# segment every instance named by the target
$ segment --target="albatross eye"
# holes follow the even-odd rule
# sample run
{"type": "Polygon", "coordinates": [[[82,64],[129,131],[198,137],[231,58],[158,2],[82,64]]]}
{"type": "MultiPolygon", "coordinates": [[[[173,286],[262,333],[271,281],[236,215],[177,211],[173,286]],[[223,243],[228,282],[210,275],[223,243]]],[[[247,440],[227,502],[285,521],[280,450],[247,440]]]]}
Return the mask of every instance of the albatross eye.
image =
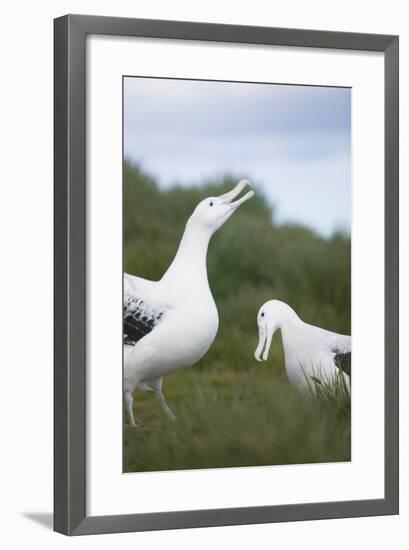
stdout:
{"type": "Polygon", "coordinates": [[[213,205],[213,201],[211,201],[209,205],[212,207],[213,205]]]}
{"type": "Polygon", "coordinates": [[[264,317],[264,312],[262,312],[261,315],[261,317],[264,317]]]}

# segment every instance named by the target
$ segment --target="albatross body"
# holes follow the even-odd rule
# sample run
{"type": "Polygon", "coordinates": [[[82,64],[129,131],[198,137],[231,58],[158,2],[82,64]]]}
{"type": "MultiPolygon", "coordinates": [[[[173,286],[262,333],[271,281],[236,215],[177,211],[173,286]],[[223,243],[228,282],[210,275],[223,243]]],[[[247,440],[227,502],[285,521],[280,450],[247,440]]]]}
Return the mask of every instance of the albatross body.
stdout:
{"type": "Polygon", "coordinates": [[[284,351],[286,372],[290,382],[302,389],[306,389],[315,385],[310,382],[322,381],[328,383],[332,383],[341,371],[348,388],[350,384],[349,380],[351,365],[351,336],[338,334],[306,323],[300,319],[293,309],[282,301],[272,300],[265,303],[259,310],[257,317],[259,333],[259,342],[255,352],[255,358],[259,361],[267,361],[273,335],[276,330],[281,330],[284,351]]]}
{"type": "Polygon", "coordinates": [[[154,391],[165,412],[171,419],[175,418],[164,400],[162,389],[162,381],[163,377],[193,365],[205,355],[215,338],[219,323],[218,312],[208,282],[206,263],[207,248],[211,237],[225,222],[241,204],[253,196],[254,192],[250,191],[238,200],[233,201],[250,182],[242,180],[232,191],[218,197],[210,197],[199,203],[188,221],[175,258],[162,278],[158,281],[150,281],[124,273],[124,395],[131,424],[135,425],[132,394],[135,388],[154,391]]]}

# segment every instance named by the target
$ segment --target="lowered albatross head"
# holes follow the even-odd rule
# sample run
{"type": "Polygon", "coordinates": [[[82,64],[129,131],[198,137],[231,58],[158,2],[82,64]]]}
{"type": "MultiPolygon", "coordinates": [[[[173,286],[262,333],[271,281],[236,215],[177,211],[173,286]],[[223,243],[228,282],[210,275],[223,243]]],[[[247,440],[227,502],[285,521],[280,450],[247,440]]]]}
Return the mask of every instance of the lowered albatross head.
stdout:
{"type": "Polygon", "coordinates": [[[203,200],[198,204],[190,218],[188,224],[197,226],[206,229],[212,234],[220,228],[230,217],[240,205],[254,196],[254,191],[249,191],[239,199],[235,200],[246,187],[251,185],[248,180],[243,179],[238,183],[234,189],[227,193],[216,197],[210,197],[203,200]]]}
{"type": "Polygon", "coordinates": [[[276,300],[270,300],[261,306],[257,315],[257,321],[259,333],[259,341],[254,354],[256,360],[259,361],[267,360],[273,337],[276,330],[281,329],[284,324],[288,322],[300,322],[299,318],[292,308],[283,302],[276,300]]]}

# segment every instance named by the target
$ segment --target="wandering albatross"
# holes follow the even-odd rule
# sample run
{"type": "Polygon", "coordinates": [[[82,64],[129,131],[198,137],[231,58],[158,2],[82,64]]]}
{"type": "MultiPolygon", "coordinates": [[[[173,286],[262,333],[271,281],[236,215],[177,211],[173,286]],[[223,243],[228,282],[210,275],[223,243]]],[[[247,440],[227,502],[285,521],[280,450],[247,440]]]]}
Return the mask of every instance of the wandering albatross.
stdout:
{"type": "Polygon", "coordinates": [[[211,237],[230,217],[238,207],[254,195],[254,191],[249,191],[239,199],[235,200],[250,182],[242,179],[233,190],[220,196],[207,198],[198,204],[189,219],[175,257],[168,269],[159,281],[151,281],[124,273],[123,335],[124,353],[124,398],[131,425],[136,426],[133,411],[133,392],[136,388],[154,391],[163,409],[169,418],[174,420],[175,416],[166,404],[162,391],[162,377],[194,365],[207,352],[217,333],[219,321],[217,309],[208,283],[206,260],[208,245],[211,237]]]}
{"type": "Polygon", "coordinates": [[[258,310],[257,321],[259,332],[259,342],[254,354],[257,361],[267,360],[274,332],[281,329],[282,340],[284,349],[285,368],[289,381],[302,389],[313,388],[315,384],[311,385],[312,381],[316,383],[322,382],[331,383],[335,380],[339,372],[342,373],[348,389],[350,385],[351,363],[351,336],[338,334],[306,323],[300,319],[293,309],[285,303],[278,300],[269,300],[258,310]]]}

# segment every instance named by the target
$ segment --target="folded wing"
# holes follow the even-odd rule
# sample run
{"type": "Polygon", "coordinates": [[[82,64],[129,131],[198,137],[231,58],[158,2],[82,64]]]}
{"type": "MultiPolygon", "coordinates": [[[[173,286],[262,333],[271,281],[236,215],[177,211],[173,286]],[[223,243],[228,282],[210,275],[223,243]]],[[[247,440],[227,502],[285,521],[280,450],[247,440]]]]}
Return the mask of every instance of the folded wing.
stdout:
{"type": "Polygon", "coordinates": [[[334,334],[331,344],[332,344],[331,349],[334,354],[334,360],[336,367],[346,373],[350,378],[351,374],[351,337],[349,336],[334,334]]]}
{"type": "Polygon", "coordinates": [[[154,297],[155,282],[149,281],[128,275],[124,273],[124,292],[123,315],[123,344],[133,346],[145,336],[154,330],[157,325],[161,322],[166,312],[166,308],[156,301],[154,297]]]}

